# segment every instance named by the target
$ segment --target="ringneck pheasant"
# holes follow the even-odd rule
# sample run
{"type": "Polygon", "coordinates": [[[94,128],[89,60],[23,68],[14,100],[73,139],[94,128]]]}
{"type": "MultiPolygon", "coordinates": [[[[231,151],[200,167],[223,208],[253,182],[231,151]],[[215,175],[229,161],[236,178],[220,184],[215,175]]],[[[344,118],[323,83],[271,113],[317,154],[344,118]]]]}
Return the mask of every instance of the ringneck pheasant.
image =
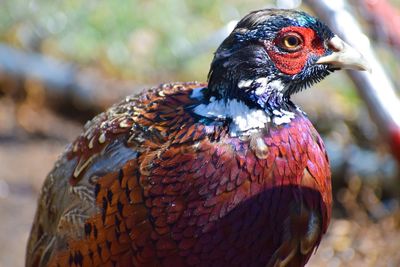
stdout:
{"type": "Polygon", "coordinates": [[[216,51],[208,77],[208,83],[182,83],[164,84],[148,90],[137,96],[128,97],[85,125],[84,132],[66,150],[46,179],[42,189],[28,245],[26,266],[304,266],[326,232],[331,214],[331,186],[329,164],[322,140],[304,113],[290,99],[291,95],[319,81],[335,70],[343,68],[366,69],[366,64],[361,55],[332,33],[326,25],[303,12],[267,9],[253,12],[243,18],[216,51]]]}

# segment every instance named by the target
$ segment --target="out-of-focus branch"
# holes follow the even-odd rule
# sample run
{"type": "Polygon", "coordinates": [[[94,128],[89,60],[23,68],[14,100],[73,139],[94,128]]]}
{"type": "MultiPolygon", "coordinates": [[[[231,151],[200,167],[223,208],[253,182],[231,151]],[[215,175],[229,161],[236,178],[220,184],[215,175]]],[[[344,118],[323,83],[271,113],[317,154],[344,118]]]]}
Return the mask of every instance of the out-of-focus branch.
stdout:
{"type": "Polygon", "coordinates": [[[33,80],[41,84],[45,92],[46,97],[53,106],[69,106],[88,113],[86,117],[89,117],[110,105],[125,95],[136,93],[139,87],[131,81],[122,81],[114,79],[106,79],[98,70],[86,69],[82,69],[73,64],[54,59],[50,57],[35,53],[30,53],[19,50],[0,43],[0,73],[9,78],[23,81],[26,80],[33,80]]]}
{"type": "Polygon", "coordinates": [[[354,82],[361,96],[368,107],[373,119],[384,137],[388,142],[396,158],[400,161],[400,102],[395,92],[394,85],[386,74],[381,64],[373,51],[368,37],[363,33],[359,24],[348,10],[348,6],[345,0],[339,0],[335,1],[327,0],[307,0],[306,2],[315,12],[322,19],[342,38],[362,53],[369,62],[372,68],[372,73],[362,72],[348,71],[349,75],[354,82]]]}
{"type": "Polygon", "coordinates": [[[381,39],[390,45],[400,53],[400,11],[393,6],[386,0],[358,0],[363,10],[367,15],[368,20],[370,20],[373,25],[375,29],[375,34],[377,38],[381,39]]]}

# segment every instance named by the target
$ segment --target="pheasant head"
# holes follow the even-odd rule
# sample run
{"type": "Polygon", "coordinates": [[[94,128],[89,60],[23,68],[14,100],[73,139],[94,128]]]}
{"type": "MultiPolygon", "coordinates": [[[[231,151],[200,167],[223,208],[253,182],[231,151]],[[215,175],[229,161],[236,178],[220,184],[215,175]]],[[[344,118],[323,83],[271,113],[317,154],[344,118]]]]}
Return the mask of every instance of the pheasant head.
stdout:
{"type": "MultiPolygon", "coordinates": [[[[344,68],[349,69],[365,70],[369,67],[361,54],[347,44],[337,36],[321,21],[303,12],[288,10],[266,9],[253,12],[244,17],[216,51],[209,73],[209,85],[204,91],[205,99],[210,102],[217,101],[222,105],[229,106],[231,101],[251,109],[263,110],[272,117],[279,117],[281,111],[290,110],[293,105],[290,100],[291,95],[323,79],[333,71],[344,68]]],[[[289,118],[282,116],[276,120],[277,123],[288,122],[289,118]]],[[[229,114],[229,109],[224,111],[229,114]]]]}

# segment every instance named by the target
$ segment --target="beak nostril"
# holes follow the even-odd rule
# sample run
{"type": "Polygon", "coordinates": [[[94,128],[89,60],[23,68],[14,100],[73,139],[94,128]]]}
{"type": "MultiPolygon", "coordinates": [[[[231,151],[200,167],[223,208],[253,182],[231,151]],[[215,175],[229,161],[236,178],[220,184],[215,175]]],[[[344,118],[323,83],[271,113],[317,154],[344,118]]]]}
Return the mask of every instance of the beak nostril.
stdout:
{"type": "Polygon", "coordinates": [[[334,52],[339,52],[343,50],[344,48],[344,43],[339,37],[335,36],[329,40],[326,44],[328,48],[334,52]]]}
{"type": "Polygon", "coordinates": [[[334,52],[339,52],[340,50],[341,49],[336,46],[331,42],[327,42],[326,46],[328,46],[326,47],[334,52]]]}

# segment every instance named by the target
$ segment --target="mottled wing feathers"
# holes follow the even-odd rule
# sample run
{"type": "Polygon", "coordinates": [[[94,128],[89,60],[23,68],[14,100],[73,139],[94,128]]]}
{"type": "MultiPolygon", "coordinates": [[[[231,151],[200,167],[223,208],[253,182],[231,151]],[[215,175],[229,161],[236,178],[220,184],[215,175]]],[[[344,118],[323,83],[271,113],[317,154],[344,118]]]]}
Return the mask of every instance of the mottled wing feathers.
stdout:
{"type": "Polygon", "coordinates": [[[178,134],[177,129],[185,126],[185,123],[194,123],[190,116],[183,111],[183,106],[190,104],[189,94],[193,88],[201,87],[205,84],[193,83],[164,84],[157,88],[152,88],[137,96],[128,97],[123,101],[115,105],[105,112],[97,116],[91,121],[86,124],[84,133],[72,144],[67,153],[68,159],[77,158],[77,165],[71,178],[71,184],[75,184],[80,178],[82,172],[104,148],[119,136],[124,136],[127,146],[135,148],[139,151],[143,149],[155,149],[161,144],[171,137],[166,135],[172,132],[178,134]]]}

